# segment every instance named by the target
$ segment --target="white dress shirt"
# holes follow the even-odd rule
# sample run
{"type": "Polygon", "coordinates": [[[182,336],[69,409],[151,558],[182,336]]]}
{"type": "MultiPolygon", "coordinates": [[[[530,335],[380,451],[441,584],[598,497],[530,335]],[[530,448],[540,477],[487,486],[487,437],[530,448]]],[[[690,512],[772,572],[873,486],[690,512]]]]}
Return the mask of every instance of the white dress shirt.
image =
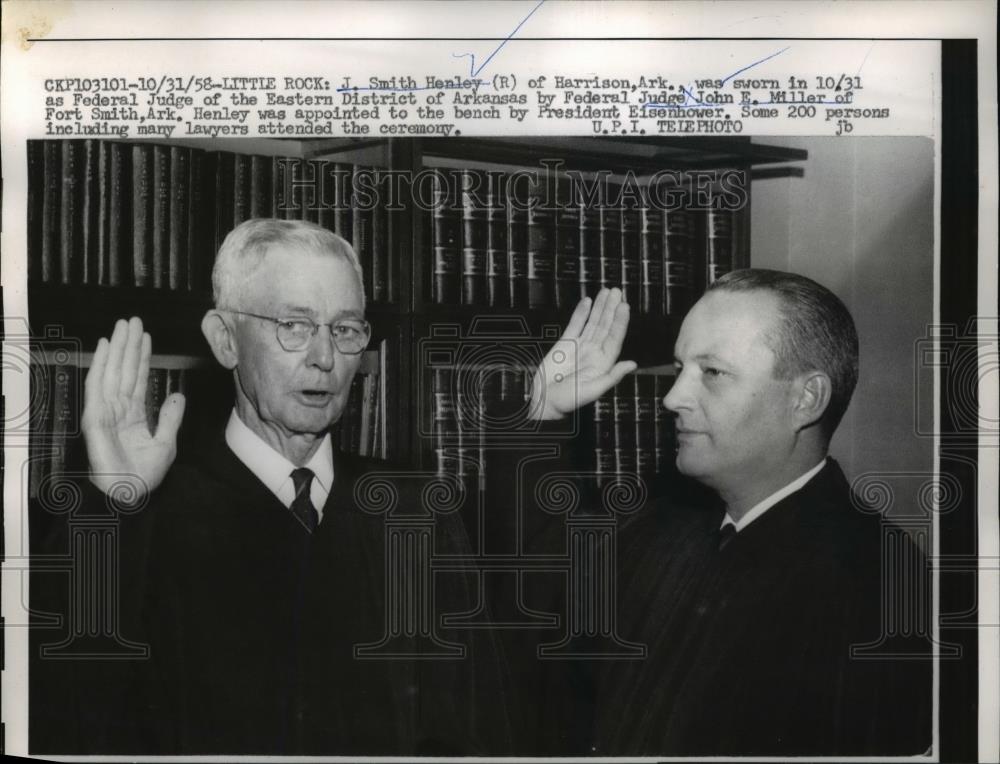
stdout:
{"type": "Polygon", "coordinates": [[[734,526],[735,531],[739,532],[752,522],[762,516],[766,511],[786,497],[804,487],[822,468],[826,462],[826,456],[820,463],[799,477],[755,505],[738,520],[734,520],[727,512],[721,524],[720,528],[730,525],[734,526]]]}
{"type": "MultiPolygon", "coordinates": [[[[294,485],[290,474],[297,467],[275,450],[243,423],[234,409],[231,414],[225,432],[226,443],[234,453],[286,507],[290,507],[295,497],[294,485]]],[[[304,465],[316,475],[311,483],[310,497],[321,521],[324,506],[332,488],[334,476],[332,457],[332,439],[328,433],[308,463],[304,465]]]]}

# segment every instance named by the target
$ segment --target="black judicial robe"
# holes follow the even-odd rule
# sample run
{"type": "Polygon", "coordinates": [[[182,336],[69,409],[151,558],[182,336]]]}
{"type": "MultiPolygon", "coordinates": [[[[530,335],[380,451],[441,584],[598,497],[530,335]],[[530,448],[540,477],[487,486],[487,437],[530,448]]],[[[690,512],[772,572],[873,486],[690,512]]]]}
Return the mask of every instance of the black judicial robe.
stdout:
{"type": "MultiPolygon", "coordinates": [[[[849,487],[837,463],[830,461],[805,487],[779,502],[719,550],[718,533],[723,510],[691,510],[660,505],[624,531],[620,541],[620,636],[648,645],[648,657],[641,661],[615,661],[598,666],[579,698],[597,717],[588,753],[599,755],[862,755],[923,753],[931,744],[931,660],[851,659],[850,646],[881,641],[881,519],[853,508],[849,487]]],[[[906,646],[891,640],[880,649],[927,655],[931,641],[926,633],[913,635],[906,646]]],[[[926,616],[928,586],[912,580],[926,616]]]]}
{"type": "MultiPolygon", "coordinates": [[[[379,642],[386,632],[384,517],[364,512],[355,503],[354,488],[359,477],[386,464],[351,456],[336,454],[334,486],[317,529],[310,535],[219,438],[196,463],[176,464],[153,498],[144,606],[145,632],[153,653],[141,680],[145,715],[155,741],[142,752],[351,755],[504,753],[508,742],[502,662],[489,633],[447,633],[447,639],[471,647],[465,660],[356,660],[354,645],[379,642]]],[[[453,575],[435,576],[435,614],[469,610],[474,606],[467,582],[453,575]]],[[[444,516],[434,536],[435,553],[462,553],[467,545],[462,529],[444,516]]],[[[421,502],[400,486],[400,503],[421,502]]]]}

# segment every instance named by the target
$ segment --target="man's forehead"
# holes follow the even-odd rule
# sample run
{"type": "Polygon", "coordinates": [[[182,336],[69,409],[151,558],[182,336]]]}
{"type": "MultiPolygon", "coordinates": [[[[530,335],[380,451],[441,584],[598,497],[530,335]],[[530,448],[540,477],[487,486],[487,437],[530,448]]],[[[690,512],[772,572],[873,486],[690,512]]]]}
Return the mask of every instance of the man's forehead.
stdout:
{"type": "Polygon", "coordinates": [[[779,302],[775,295],[760,290],[737,292],[719,290],[708,293],[699,300],[684,320],[675,348],[676,356],[713,356],[723,359],[735,359],[767,347],[767,339],[779,318],[779,302]]]}
{"type": "Polygon", "coordinates": [[[259,266],[250,275],[248,287],[251,293],[275,308],[328,309],[331,301],[338,302],[337,308],[352,309],[363,300],[360,285],[349,258],[336,252],[321,253],[311,249],[282,246],[271,247],[265,254],[259,266]]]}

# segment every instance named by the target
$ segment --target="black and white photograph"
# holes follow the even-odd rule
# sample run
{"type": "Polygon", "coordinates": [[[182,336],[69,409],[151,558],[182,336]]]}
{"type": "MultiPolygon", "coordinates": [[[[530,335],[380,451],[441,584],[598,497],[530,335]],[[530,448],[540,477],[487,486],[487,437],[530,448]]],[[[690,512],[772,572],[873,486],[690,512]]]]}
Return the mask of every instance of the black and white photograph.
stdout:
{"type": "MultiPolygon", "coordinates": [[[[995,36],[890,34],[873,10],[871,36],[821,30],[826,6],[814,3],[816,50],[777,26],[733,42],[725,61],[698,60],[715,79],[684,79],[644,48],[640,67],[551,54],[558,14],[575,14],[586,42],[629,50],[625,37],[721,46],[724,34],[653,34],[634,26],[669,4],[484,3],[497,34],[463,36],[426,26],[377,35],[359,3],[334,3],[349,29],[266,36],[254,61],[246,34],[219,39],[150,28],[166,4],[139,4],[145,32],[66,25],[19,2],[4,23],[5,88],[32,114],[7,133],[18,105],[3,97],[4,507],[4,750],[29,757],[342,757],[346,760],[579,759],[988,760],[995,749],[997,530],[988,508],[996,486],[996,184],[980,162],[996,159],[996,131],[983,135],[983,80],[995,83],[995,36]],[[412,67],[436,45],[477,51],[453,82],[412,67]],[[333,50],[327,70],[316,48],[296,70],[266,52],[319,43],[333,50]],[[106,50],[112,65],[73,70],[69,52],[106,50]],[[144,38],[157,57],[143,70],[125,53],[144,38]],[[843,40],[843,72],[823,60],[843,40]],[[895,50],[909,68],[891,83],[895,50]]],[[[471,3],[374,4],[374,17],[471,14],[471,3]]],[[[756,3],[724,3],[742,19],[756,3]]]]}

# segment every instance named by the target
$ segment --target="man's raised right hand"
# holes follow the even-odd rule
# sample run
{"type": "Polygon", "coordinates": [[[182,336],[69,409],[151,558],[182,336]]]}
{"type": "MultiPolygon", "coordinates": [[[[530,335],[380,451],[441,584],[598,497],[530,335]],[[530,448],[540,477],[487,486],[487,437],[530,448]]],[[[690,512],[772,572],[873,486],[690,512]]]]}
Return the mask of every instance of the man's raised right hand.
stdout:
{"type": "Polygon", "coordinates": [[[117,320],[110,342],[105,337],[99,340],[85,383],[83,412],[81,426],[85,438],[92,482],[105,493],[115,490],[117,498],[136,503],[159,486],[175,459],[178,432],[185,406],[184,395],[173,393],[162,404],[156,434],[151,434],[148,426],[145,403],[151,352],[151,338],[144,332],[141,319],[133,317],[130,321],[117,320]]]}

